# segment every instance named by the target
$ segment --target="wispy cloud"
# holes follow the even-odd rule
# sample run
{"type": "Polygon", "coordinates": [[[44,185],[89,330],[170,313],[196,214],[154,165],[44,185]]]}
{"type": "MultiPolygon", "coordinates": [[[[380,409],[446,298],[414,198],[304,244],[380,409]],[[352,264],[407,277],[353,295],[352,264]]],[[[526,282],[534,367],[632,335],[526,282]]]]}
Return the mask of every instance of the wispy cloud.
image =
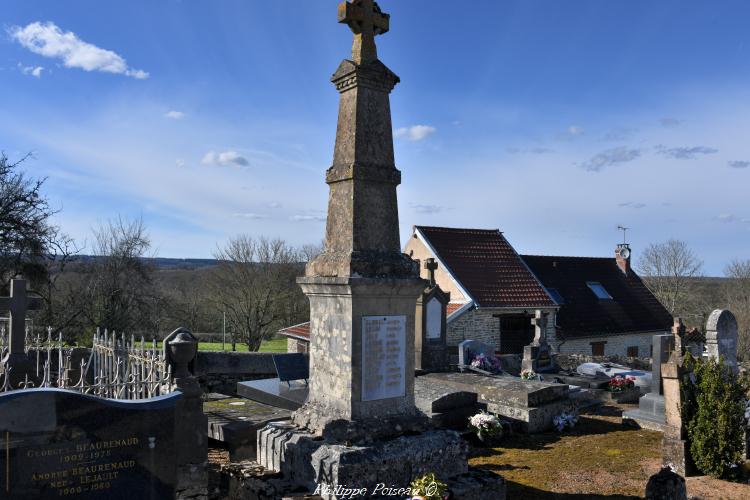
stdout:
{"type": "Polygon", "coordinates": [[[272,209],[276,209],[283,208],[283,204],[280,202],[274,201],[268,203],[268,207],[272,209]]]}
{"type": "Polygon", "coordinates": [[[42,76],[42,71],[45,69],[41,66],[24,66],[19,63],[18,66],[21,72],[26,75],[30,75],[39,78],[42,76]]]}
{"type": "Polygon", "coordinates": [[[644,208],[647,206],[645,203],[633,202],[632,202],[628,202],[619,203],[618,206],[621,207],[626,207],[638,209],[644,208]]]}
{"type": "Polygon", "coordinates": [[[446,210],[447,208],[443,206],[438,205],[420,204],[411,204],[411,206],[417,213],[426,214],[433,214],[442,212],[446,210]]]}
{"type": "Polygon", "coordinates": [[[730,167],[740,169],[746,168],[750,167],[750,161],[746,161],[742,160],[744,161],[729,161],[728,163],[730,167]]]}
{"type": "Polygon", "coordinates": [[[725,213],[719,215],[715,217],[715,220],[725,223],[732,223],[738,221],[738,218],[733,214],[725,213]]]}
{"type": "Polygon", "coordinates": [[[598,172],[607,167],[614,166],[632,161],[641,156],[641,150],[624,147],[609,149],[601,152],[582,164],[581,165],[585,170],[589,171],[598,172]]]}
{"type": "Polygon", "coordinates": [[[435,127],[427,125],[414,125],[414,126],[398,128],[394,132],[394,136],[397,138],[403,139],[414,142],[422,140],[435,133],[437,129],[435,127]]]}
{"type": "Polygon", "coordinates": [[[253,220],[258,220],[265,219],[269,218],[269,216],[265,214],[251,213],[234,213],[231,217],[253,220]]]}
{"type": "Polygon", "coordinates": [[[659,120],[659,122],[663,127],[667,128],[671,128],[678,127],[682,122],[683,121],[672,117],[664,117],[659,120]]]}
{"type": "Polygon", "coordinates": [[[186,164],[186,162],[182,159],[177,159],[175,163],[178,168],[184,168],[186,164]]]}
{"type": "Polygon", "coordinates": [[[704,146],[667,148],[661,145],[660,145],[655,148],[658,153],[671,158],[683,160],[694,159],[700,155],[706,155],[718,153],[718,149],[704,146]]]}
{"type": "Polygon", "coordinates": [[[575,125],[570,125],[567,129],[557,134],[558,139],[565,140],[570,140],[576,138],[585,134],[585,130],[581,126],[575,125]]]}
{"type": "Polygon", "coordinates": [[[290,220],[295,222],[318,221],[325,221],[327,216],[323,215],[301,214],[290,216],[290,220]]]}
{"type": "Polygon", "coordinates": [[[637,129],[631,128],[619,127],[611,130],[604,134],[601,140],[608,142],[625,141],[630,139],[637,131],[637,129]]]}
{"type": "Polygon", "coordinates": [[[45,57],[61,60],[64,66],[70,68],[78,68],[88,71],[97,71],[123,75],[139,79],[145,79],[150,76],[147,72],[129,67],[125,59],[113,51],[104,49],[83,41],[73,32],[65,32],[52,22],[43,23],[39,22],[33,22],[24,27],[16,26],[10,28],[9,33],[12,38],[30,51],[45,57]]]}
{"type": "Polygon", "coordinates": [[[537,155],[553,153],[555,151],[549,148],[543,147],[522,148],[514,147],[510,147],[505,150],[510,154],[535,154],[537,155]]]}
{"type": "Polygon", "coordinates": [[[171,110],[164,114],[165,119],[166,118],[167,118],[175,120],[180,120],[184,118],[186,116],[184,112],[173,110],[171,110]]]}
{"type": "Polygon", "coordinates": [[[203,158],[201,162],[205,165],[216,166],[234,166],[247,167],[251,164],[246,158],[235,151],[231,150],[217,153],[213,151],[208,152],[203,158]]]}

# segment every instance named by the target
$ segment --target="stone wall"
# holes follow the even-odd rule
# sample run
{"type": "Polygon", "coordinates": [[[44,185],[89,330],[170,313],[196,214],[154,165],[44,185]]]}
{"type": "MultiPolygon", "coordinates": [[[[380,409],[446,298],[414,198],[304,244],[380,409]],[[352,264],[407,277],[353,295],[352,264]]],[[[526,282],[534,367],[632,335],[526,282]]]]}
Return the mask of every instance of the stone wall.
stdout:
{"type": "Polygon", "coordinates": [[[614,335],[603,335],[592,337],[587,337],[567,339],[560,338],[555,343],[551,342],[554,349],[563,354],[569,354],[578,353],[592,355],[592,343],[605,342],[604,347],[604,356],[615,356],[628,357],[628,348],[637,347],[637,356],[629,356],[641,358],[651,356],[652,339],[653,335],[668,334],[668,330],[661,332],[654,332],[614,335]]]}
{"type": "MultiPolygon", "coordinates": [[[[447,342],[449,346],[456,346],[464,340],[477,340],[493,346],[498,350],[500,347],[500,319],[496,315],[501,314],[506,315],[529,314],[534,310],[520,308],[516,309],[480,308],[465,312],[455,319],[448,322],[447,342]]],[[[547,330],[547,340],[554,348],[556,344],[555,331],[555,316],[553,310],[543,310],[550,313],[547,330]]]]}
{"type": "Polygon", "coordinates": [[[309,352],[309,341],[302,340],[294,338],[288,337],[287,340],[287,353],[301,353],[305,354],[309,352]]]}
{"type": "Polygon", "coordinates": [[[272,357],[274,353],[221,352],[199,351],[194,367],[195,373],[204,392],[215,392],[230,395],[236,395],[236,382],[265,378],[276,377],[276,372],[272,357]]]}

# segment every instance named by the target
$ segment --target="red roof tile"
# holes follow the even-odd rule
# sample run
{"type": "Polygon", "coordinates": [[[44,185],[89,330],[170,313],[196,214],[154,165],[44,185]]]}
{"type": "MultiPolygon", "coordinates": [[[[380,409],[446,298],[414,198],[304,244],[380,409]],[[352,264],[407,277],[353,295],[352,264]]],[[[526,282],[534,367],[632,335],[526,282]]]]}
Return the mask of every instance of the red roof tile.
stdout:
{"type": "Polygon", "coordinates": [[[499,230],[464,229],[419,226],[415,228],[420,231],[430,244],[440,260],[451,274],[481,307],[514,307],[531,308],[556,306],[543,287],[529,270],[516,252],[499,230]]]}
{"type": "Polygon", "coordinates": [[[300,324],[285,328],[278,331],[277,333],[281,335],[289,337],[310,341],[310,323],[306,322],[300,324]]]}
{"type": "Polygon", "coordinates": [[[465,303],[448,303],[446,307],[446,317],[448,317],[452,315],[452,314],[466,305],[465,303]]]}

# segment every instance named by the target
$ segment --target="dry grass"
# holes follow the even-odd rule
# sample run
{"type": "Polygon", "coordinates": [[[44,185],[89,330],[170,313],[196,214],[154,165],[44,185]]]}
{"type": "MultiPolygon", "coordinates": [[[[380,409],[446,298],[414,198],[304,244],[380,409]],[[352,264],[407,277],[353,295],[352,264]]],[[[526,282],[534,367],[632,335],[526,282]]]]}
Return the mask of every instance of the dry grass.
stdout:
{"type": "MultiPolygon", "coordinates": [[[[533,435],[514,435],[503,440],[502,446],[492,449],[473,449],[471,465],[501,474],[508,481],[508,498],[519,499],[628,498],[643,498],[648,478],[659,470],[661,458],[661,433],[621,426],[621,408],[606,405],[595,412],[583,415],[573,432],[563,434],[549,433],[533,435]]],[[[750,498],[750,486],[703,478],[689,478],[688,483],[688,494],[695,498],[750,498]]]]}

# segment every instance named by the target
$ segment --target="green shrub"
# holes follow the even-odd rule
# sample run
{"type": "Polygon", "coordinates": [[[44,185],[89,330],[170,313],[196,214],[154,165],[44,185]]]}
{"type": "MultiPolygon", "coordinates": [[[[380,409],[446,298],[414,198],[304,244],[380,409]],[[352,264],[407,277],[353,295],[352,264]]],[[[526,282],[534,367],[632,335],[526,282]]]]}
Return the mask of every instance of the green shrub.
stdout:
{"type": "Polygon", "coordinates": [[[693,371],[683,379],[681,385],[683,400],[682,415],[687,428],[691,456],[697,468],[703,473],[714,477],[729,479],[736,478],[740,470],[738,466],[742,461],[744,445],[746,386],[723,361],[714,359],[698,360],[688,355],[685,360],[685,368],[693,371]]]}

